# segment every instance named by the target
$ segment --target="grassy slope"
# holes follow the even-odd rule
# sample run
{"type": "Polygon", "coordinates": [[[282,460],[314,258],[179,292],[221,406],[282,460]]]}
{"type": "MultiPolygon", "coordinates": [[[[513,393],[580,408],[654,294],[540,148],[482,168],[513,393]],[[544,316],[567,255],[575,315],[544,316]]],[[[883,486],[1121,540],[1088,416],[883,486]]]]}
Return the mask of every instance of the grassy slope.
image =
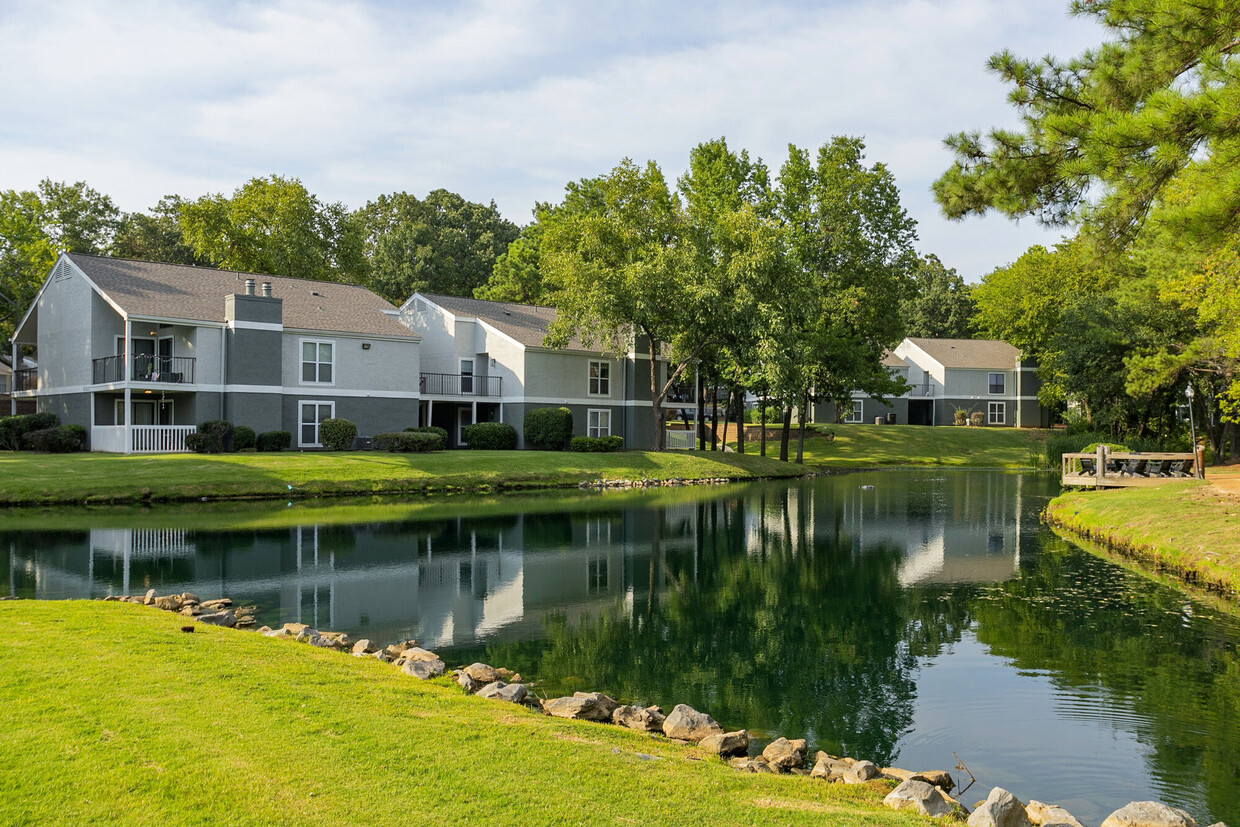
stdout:
{"type": "Polygon", "coordinates": [[[912,824],[925,822],[881,808],[882,782],[861,786],[829,785],[799,777],[741,775],[715,760],[691,761],[691,750],[617,728],[548,718],[501,703],[466,697],[453,687],[420,683],[385,664],[238,631],[200,627],[191,635],[177,631],[184,619],[141,606],[109,603],[14,601],[0,605],[0,823],[335,824],[436,822],[538,824],[571,823],[756,823],[912,824]],[[658,755],[662,760],[642,760],[638,753],[658,755]]]}
{"type": "Polygon", "coordinates": [[[1133,558],[1149,567],[1167,572],[1202,586],[1240,592],[1240,498],[1221,494],[1207,482],[1181,482],[1155,488],[1136,488],[1066,492],[1052,501],[1045,512],[1048,522],[1095,541],[1133,558]]]}
{"type": "Polygon", "coordinates": [[[566,486],[597,479],[746,478],[800,475],[804,469],[760,457],[690,452],[662,453],[632,451],[610,454],[516,451],[454,451],[429,454],[393,454],[384,452],[126,456],[102,454],[50,455],[0,453],[0,504],[169,501],[227,497],[300,497],[326,494],[417,493],[443,490],[566,486]]]}
{"type": "MultiPolygon", "coordinates": [[[[1007,468],[1027,468],[1035,466],[1031,454],[1045,439],[1048,432],[1022,429],[943,426],[933,426],[840,424],[828,426],[817,426],[817,430],[835,432],[835,440],[829,441],[824,437],[806,435],[805,463],[845,468],[872,467],[887,465],[932,465],[1007,468]]],[[[789,453],[795,452],[795,430],[789,453]]]]}

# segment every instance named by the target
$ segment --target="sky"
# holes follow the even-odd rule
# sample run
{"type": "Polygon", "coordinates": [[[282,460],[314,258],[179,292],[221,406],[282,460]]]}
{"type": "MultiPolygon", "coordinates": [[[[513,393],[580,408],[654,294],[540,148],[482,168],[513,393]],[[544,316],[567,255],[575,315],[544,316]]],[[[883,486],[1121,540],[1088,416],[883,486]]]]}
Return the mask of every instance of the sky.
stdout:
{"type": "Polygon", "coordinates": [[[840,134],[863,137],[869,162],[887,164],[918,227],[920,252],[935,254],[971,281],[1016,258],[1031,244],[1054,244],[1063,233],[993,215],[949,223],[937,210],[929,186],[952,162],[942,138],[956,131],[1018,125],[1002,84],[984,70],[987,56],[1006,47],[1021,56],[1073,55],[1100,41],[1102,32],[1090,21],[1066,16],[1067,0],[832,0],[824,2],[442,2],[274,0],[257,1],[0,0],[0,189],[33,189],[41,179],[87,182],[128,212],[148,209],[166,194],[230,193],[252,177],[274,174],[299,178],[319,199],[359,207],[382,193],[449,189],[477,202],[494,201],[506,218],[528,224],[535,201],[560,201],[566,182],[605,173],[622,159],[655,160],[673,181],[684,171],[692,146],[720,136],[778,169],[790,144],[814,149],[840,134]]]}

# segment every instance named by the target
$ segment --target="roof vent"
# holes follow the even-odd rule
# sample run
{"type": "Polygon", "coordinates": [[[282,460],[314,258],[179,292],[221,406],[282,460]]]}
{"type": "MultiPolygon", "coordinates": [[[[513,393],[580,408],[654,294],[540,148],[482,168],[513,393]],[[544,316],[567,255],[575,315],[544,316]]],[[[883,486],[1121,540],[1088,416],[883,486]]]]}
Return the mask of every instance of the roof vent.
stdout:
{"type": "Polygon", "coordinates": [[[255,279],[245,279],[244,285],[245,295],[251,296],[255,295],[255,279]]]}
{"type": "Polygon", "coordinates": [[[272,286],[270,282],[264,282],[262,285],[262,295],[269,298],[272,297],[272,286]]]}
{"type": "Polygon", "coordinates": [[[323,297],[323,294],[317,291],[312,291],[312,296],[321,297],[323,297]]]}

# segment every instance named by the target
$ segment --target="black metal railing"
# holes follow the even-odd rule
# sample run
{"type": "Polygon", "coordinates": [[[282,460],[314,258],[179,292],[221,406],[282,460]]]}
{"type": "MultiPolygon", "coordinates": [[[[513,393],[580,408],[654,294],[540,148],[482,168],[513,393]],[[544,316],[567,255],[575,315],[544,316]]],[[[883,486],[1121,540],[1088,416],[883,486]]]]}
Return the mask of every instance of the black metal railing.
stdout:
{"type": "Polygon", "coordinates": [[[420,373],[419,392],[424,395],[499,397],[501,393],[501,377],[489,377],[455,374],[420,373]]]}
{"type": "MultiPolygon", "coordinates": [[[[182,357],[147,355],[132,356],[132,372],[130,378],[133,381],[188,384],[194,383],[194,371],[196,359],[192,357],[182,357]]],[[[124,381],[124,357],[120,355],[92,359],[92,381],[96,384],[114,383],[124,381]]]]}
{"type": "Polygon", "coordinates": [[[13,388],[14,392],[36,390],[38,385],[37,369],[33,368],[20,369],[13,372],[13,388]]]}

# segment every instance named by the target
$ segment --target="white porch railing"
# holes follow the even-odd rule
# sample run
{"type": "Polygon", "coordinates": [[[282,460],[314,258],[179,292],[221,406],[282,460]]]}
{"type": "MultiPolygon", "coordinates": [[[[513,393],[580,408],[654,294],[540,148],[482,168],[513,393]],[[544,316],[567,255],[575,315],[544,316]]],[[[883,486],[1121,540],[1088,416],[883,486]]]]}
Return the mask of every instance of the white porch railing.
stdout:
{"type": "Polygon", "coordinates": [[[158,453],[187,452],[186,437],[197,431],[196,426],[158,426],[138,425],[132,426],[132,438],[128,452],[126,449],[125,426],[93,426],[92,431],[91,451],[118,453],[158,453]]]}
{"type": "Polygon", "coordinates": [[[696,447],[696,432],[689,430],[665,430],[665,448],[669,450],[694,450],[696,447]]]}

